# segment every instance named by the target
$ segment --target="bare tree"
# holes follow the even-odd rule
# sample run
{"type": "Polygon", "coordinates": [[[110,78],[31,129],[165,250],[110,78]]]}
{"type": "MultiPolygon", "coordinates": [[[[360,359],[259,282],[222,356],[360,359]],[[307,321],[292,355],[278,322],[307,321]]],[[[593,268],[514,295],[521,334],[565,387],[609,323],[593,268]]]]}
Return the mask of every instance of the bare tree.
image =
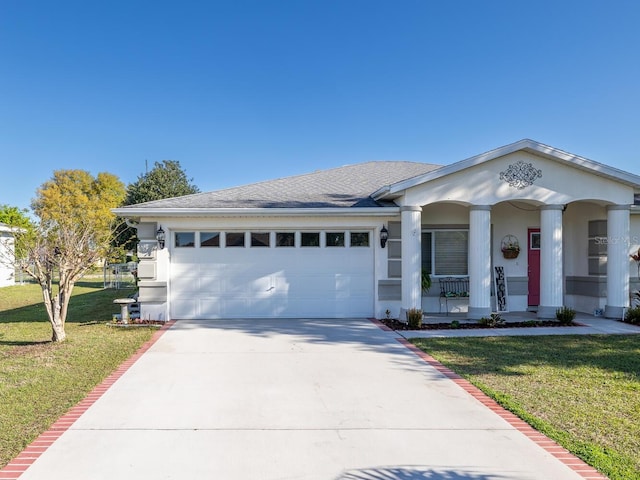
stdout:
{"type": "Polygon", "coordinates": [[[66,339],[65,325],[70,298],[76,282],[94,265],[106,256],[110,247],[115,217],[110,211],[123,200],[125,192],[124,185],[113,174],[101,173],[94,179],[87,171],[76,170],[62,170],[54,172],[53,178],[41,186],[32,207],[40,221],[30,228],[15,230],[15,242],[16,262],[21,270],[36,280],[42,291],[44,303],[52,328],[52,341],[59,342],[66,339]],[[54,283],[56,271],[58,275],[58,284],[54,283]]]}
{"type": "Polygon", "coordinates": [[[45,230],[41,224],[34,232],[17,233],[16,240],[22,247],[26,255],[19,260],[19,267],[39,284],[42,292],[44,303],[52,329],[52,341],[58,342],[66,339],[65,325],[70,298],[76,282],[85,274],[88,269],[103,257],[105,241],[108,245],[108,235],[102,234],[105,238],[100,239],[94,227],[88,224],[67,222],[63,225],[56,225],[45,230]],[[58,284],[55,284],[56,271],[58,275],[58,284]]]}

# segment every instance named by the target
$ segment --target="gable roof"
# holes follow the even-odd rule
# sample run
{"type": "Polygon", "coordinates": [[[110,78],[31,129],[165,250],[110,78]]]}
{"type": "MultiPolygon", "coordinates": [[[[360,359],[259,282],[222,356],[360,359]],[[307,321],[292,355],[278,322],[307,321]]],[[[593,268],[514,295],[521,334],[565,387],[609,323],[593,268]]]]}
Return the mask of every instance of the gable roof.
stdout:
{"type": "Polygon", "coordinates": [[[121,216],[157,213],[170,210],[176,213],[189,210],[248,209],[262,209],[266,208],[281,209],[303,208],[307,209],[332,208],[353,208],[395,206],[392,202],[374,200],[370,195],[383,186],[411,178],[438,169],[439,165],[412,162],[394,161],[372,161],[360,164],[351,165],[295,176],[266,181],[233,188],[154,201],[118,208],[113,211],[121,216]]]}
{"type": "Polygon", "coordinates": [[[375,192],[371,196],[377,200],[397,198],[404,190],[412,187],[495,159],[519,151],[523,151],[547,158],[604,177],[611,179],[640,190],[640,176],[635,175],[561,150],[529,139],[524,139],[519,141],[490,151],[449,165],[427,173],[386,186],[375,192]]]}

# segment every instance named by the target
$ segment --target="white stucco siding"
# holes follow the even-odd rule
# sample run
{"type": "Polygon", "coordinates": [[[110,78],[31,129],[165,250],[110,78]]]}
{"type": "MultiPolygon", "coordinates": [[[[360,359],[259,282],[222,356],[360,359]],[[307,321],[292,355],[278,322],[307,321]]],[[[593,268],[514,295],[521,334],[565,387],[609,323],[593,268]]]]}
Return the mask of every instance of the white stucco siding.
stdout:
{"type": "Polygon", "coordinates": [[[14,243],[13,236],[7,231],[0,231],[0,287],[14,285],[15,281],[15,269],[13,263],[13,247],[14,243]]]}
{"type": "Polygon", "coordinates": [[[432,203],[445,201],[479,205],[492,205],[505,201],[528,200],[544,204],[563,204],[584,200],[595,200],[612,204],[633,204],[633,188],[603,176],[540,156],[525,152],[517,152],[429,181],[425,184],[409,188],[401,200],[401,205],[426,205],[432,203]],[[500,178],[500,174],[519,161],[532,164],[533,168],[541,170],[543,176],[535,179],[533,185],[520,189],[511,186],[500,178]]]}
{"type": "Polygon", "coordinates": [[[590,221],[601,220],[607,220],[607,212],[605,207],[589,202],[573,203],[568,206],[563,218],[564,226],[563,234],[565,266],[565,274],[569,276],[585,276],[589,275],[588,261],[589,243],[589,234],[588,230],[590,221]]]}
{"type": "Polygon", "coordinates": [[[507,277],[522,277],[527,276],[527,260],[528,228],[540,228],[540,213],[537,207],[533,205],[524,203],[520,203],[513,205],[507,203],[503,203],[494,206],[492,210],[493,235],[492,252],[494,260],[494,265],[499,265],[504,266],[507,277]],[[518,240],[521,251],[520,255],[515,259],[504,259],[501,249],[501,240],[508,235],[514,235],[518,240]]]}
{"type": "Polygon", "coordinates": [[[508,308],[512,311],[525,311],[528,306],[528,295],[524,290],[528,275],[528,229],[540,227],[540,211],[535,205],[522,202],[515,203],[501,203],[493,206],[492,211],[492,266],[504,266],[505,275],[513,288],[515,280],[519,282],[518,289],[514,288],[509,289],[508,308]],[[520,247],[520,255],[514,259],[505,259],[501,250],[501,240],[508,235],[516,237],[520,247]]]}
{"type": "Polygon", "coordinates": [[[422,214],[422,222],[423,226],[434,225],[469,225],[469,210],[467,207],[455,204],[447,203],[438,203],[424,206],[422,214]]]}

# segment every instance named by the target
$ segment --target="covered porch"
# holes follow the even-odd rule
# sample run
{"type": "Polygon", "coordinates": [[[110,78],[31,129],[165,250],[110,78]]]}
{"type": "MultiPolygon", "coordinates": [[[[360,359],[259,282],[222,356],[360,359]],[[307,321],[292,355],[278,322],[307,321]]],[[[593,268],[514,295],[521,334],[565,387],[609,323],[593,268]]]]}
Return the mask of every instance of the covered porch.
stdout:
{"type": "Polygon", "coordinates": [[[400,221],[390,222],[389,270],[389,279],[396,275],[401,279],[401,309],[419,308],[426,312],[462,312],[467,319],[475,320],[489,315],[492,311],[533,312],[538,319],[553,319],[558,308],[568,306],[582,312],[601,312],[607,318],[620,318],[628,305],[631,285],[629,253],[639,233],[637,224],[632,228],[631,213],[638,177],[609,169],[603,165],[532,143],[527,146],[510,146],[395,185],[380,194],[400,205],[400,221]],[[448,299],[440,287],[440,282],[451,277],[466,279],[469,292],[453,292],[448,299]],[[519,255],[507,257],[502,251],[505,239],[516,239],[519,249],[519,255]],[[423,268],[431,275],[432,287],[427,293],[420,288],[423,268]],[[502,275],[503,283],[495,282],[502,275]]]}

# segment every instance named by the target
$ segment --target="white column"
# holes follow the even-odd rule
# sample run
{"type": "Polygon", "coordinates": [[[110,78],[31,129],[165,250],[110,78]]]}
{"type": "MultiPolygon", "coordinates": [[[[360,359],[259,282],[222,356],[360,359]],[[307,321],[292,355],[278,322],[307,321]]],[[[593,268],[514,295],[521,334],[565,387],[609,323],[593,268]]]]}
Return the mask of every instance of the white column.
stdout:
{"type": "Polygon", "coordinates": [[[556,310],[562,307],[564,302],[563,275],[563,223],[562,218],[564,205],[546,205],[541,207],[540,250],[540,303],[537,314],[538,318],[547,319],[554,319],[556,315],[556,310]]]}
{"type": "Polygon", "coordinates": [[[403,309],[417,308],[421,309],[421,222],[422,208],[419,206],[403,206],[401,209],[401,237],[402,277],[401,281],[402,289],[402,294],[401,305],[403,309]]]}
{"type": "Polygon", "coordinates": [[[469,220],[469,238],[468,261],[469,285],[469,304],[468,317],[473,320],[488,316],[491,312],[491,205],[475,205],[470,207],[469,220]]]}
{"type": "Polygon", "coordinates": [[[613,205],[607,207],[607,300],[605,308],[605,317],[621,319],[624,309],[628,306],[629,298],[629,252],[630,230],[630,205],[613,205]]]}

